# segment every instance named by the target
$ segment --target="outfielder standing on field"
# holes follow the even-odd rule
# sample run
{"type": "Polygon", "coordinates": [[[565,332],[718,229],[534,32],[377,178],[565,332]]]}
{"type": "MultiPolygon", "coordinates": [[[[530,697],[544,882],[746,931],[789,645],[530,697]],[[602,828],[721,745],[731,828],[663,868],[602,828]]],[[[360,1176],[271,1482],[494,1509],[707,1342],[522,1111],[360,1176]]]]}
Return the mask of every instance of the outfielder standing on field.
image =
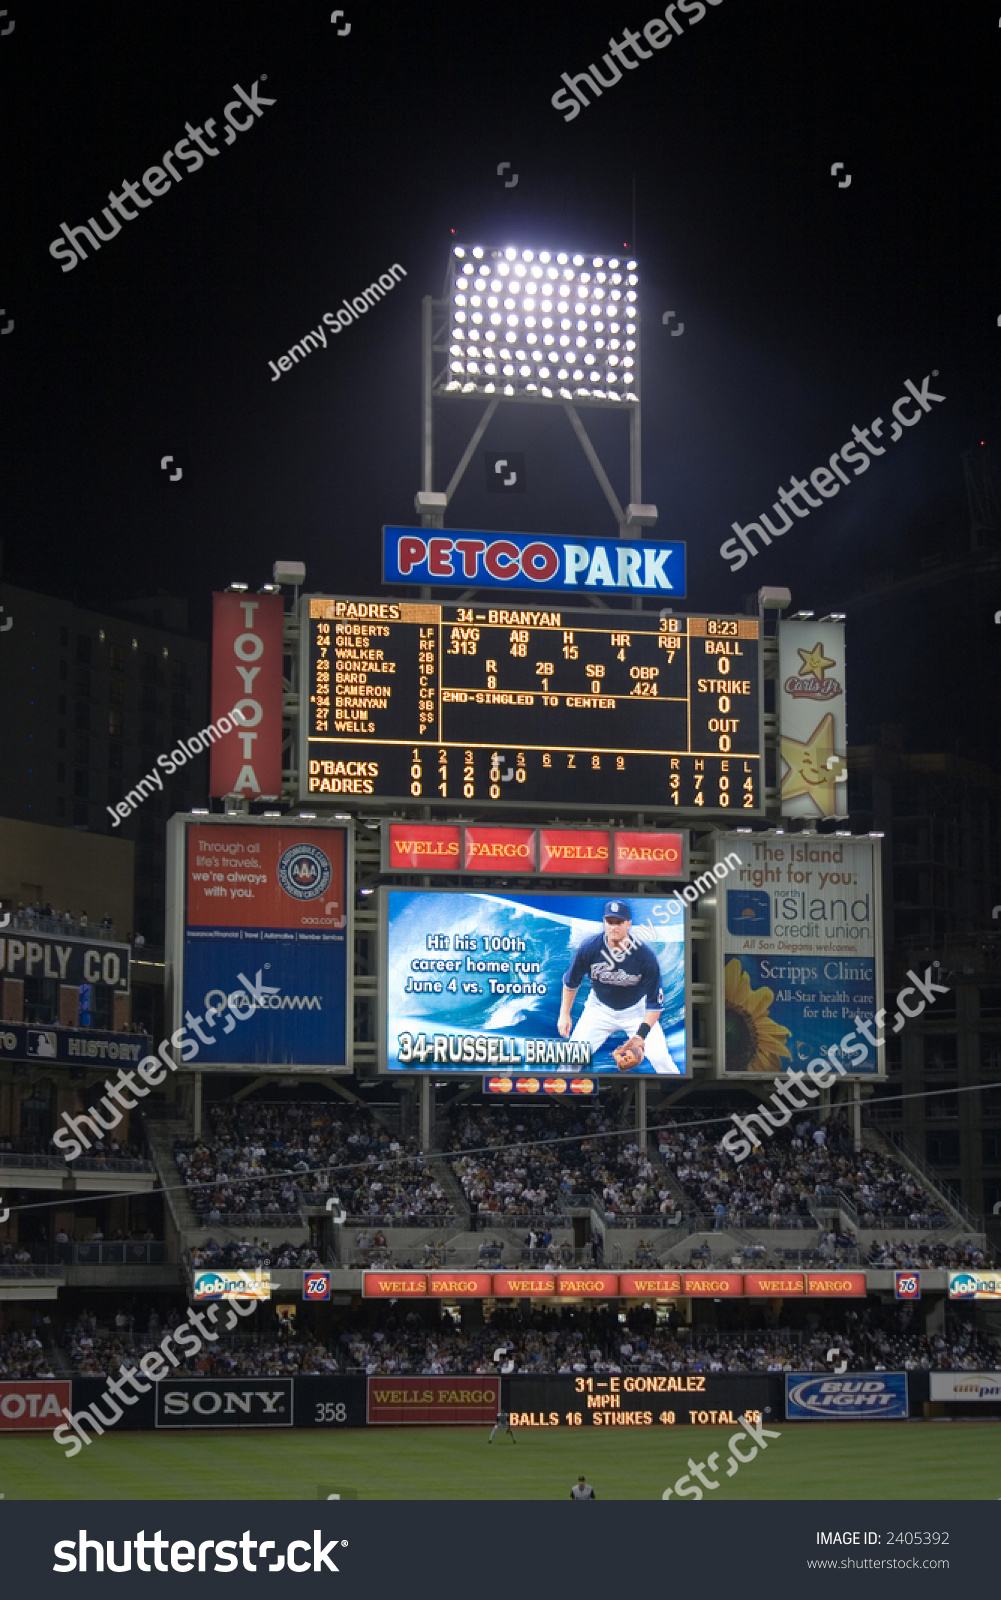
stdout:
{"type": "Polygon", "coordinates": [[[603,932],[582,941],[563,980],[562,1001],[557,1027],[562,1037],[590,1044],[593,1058],[611,1035],[626,1033],[627,1041],[612,1052],[620,1071],[633,1070],[646,1058],[657,1074],[681,1074],[671,1058],[659,1020],[664,1003],[658,959],[643,941],[632,936],[632,909],[625,901],[611,900],[604,905],[603,932]],[[571,1034],[571,1014],[578,988],[585,974],[589,975],[592,988],[571,1034]]]}

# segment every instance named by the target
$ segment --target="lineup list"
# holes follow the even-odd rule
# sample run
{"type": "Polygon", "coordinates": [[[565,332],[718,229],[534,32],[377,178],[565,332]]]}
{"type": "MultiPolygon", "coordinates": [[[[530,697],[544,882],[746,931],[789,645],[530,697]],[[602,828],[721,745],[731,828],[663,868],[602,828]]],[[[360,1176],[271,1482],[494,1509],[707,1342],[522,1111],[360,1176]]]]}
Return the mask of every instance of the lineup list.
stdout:
{"type": "Polygon", "coordinates": [[[647,806],[757,812],[762,804],[757,619],[492,606],[477,607],[312,597],[305,632],[308,707],[304,797],[359,795],[375,798],[647,806]]]}

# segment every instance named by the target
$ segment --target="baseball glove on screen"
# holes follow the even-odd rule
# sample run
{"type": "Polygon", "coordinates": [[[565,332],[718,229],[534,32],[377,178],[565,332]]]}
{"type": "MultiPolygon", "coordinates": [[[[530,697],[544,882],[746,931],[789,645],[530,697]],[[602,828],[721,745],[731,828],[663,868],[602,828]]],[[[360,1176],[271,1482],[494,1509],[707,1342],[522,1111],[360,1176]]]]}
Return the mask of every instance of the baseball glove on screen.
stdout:
{"type": "Polygon", "coordinates": [[[643,1039],[637,1035],[633,1037],[613,1051],[613,1056],[620,1071],[628,1071],[635,1067],[645,1058],[645,1047],[643,1039]]]}

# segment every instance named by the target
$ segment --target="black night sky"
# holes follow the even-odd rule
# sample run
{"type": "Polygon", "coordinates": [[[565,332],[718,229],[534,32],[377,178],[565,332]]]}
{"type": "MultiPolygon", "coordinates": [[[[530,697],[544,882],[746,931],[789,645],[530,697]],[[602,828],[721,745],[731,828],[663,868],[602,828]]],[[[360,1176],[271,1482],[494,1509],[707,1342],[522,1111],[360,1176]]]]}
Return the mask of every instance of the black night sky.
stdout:
{"type": "MultiPolygon", "coordinates": [[[[565,73],[576,74],[656,14],[652,1],[486,7],[345,0],[339,20],[319,3],[88,4],[9,0],[0,35],[2,254],[0,338],[0,499],[7,580],[100,605],[163,589],[191,600],[195,627],[207,636],[209,591],[236,579],[263,584],[276,557],[305,560],[309,589],[378,594],[381,524],[416,522],[412,501],[420,479],[420,299],[441,292],[452,242],[635,252],[641,266],[645,498],[661,509],[657,534],[689,542],[689,606],[733,611],[762,583],[789,585],[796,606],[846,610],[856,671],[849,688],[850,739],[863,740],[883,717],[913,715],[912,740],[952,739],[958,674],[991,675],[1000,590],[994,577],[922,590],[913,627],[901,610],[851,602],[881,572],[903,577],[932,555],[947,564],[970,548],[961,452],[991,453],[998,440],[998,138],[999,6],[961,0],[951,6],[868,0],[720,0],[662,50],[636,65],[570,123],[551,103],[565,73]],[[944,399],[851,485],[734,575],[718,552],[734,521],[751,522],[795,476],[803,477],[931,372],[944,399]],[[274,105],[69,272],[48,251],[62,224],[81,224],[170,149],[256,81],[274,105]],[[382,305],[275,383],[269,362],[396,261],[408,275],[382,305]],[[941,605],[948,617],[944,671],[918,639],[941,605]],[[159,466],[166,453],[184,468],[175,484],[159,466]],[[671,308],[685,333],[673,338],[661,318],[671,308]]],[[[561,409],[503,406],[482,448],[525,452],[530,493],[504,500],[486,494],[480,453],[446,518],[454,526],[610,536],[615,526],[561,409]]],[[[439,407],[436,489],[443,487],[484,402],[439,407]]],[[[626,500],[626,427],[621,417],[585,414],[626,500]]]]}

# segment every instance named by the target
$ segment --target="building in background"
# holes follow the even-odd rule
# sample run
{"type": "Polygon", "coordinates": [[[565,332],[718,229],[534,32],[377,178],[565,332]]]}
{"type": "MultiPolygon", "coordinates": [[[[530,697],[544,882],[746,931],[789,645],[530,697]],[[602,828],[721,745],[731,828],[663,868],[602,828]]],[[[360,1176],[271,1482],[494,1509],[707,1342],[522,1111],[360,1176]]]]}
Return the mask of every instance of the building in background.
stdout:
{"type": "MultiPolygon", "coordinates": [[[[150,946],[163,946],[166,820],[172,813],[205,803],[208,777],[206,756],[194,756],[115,828],[109,810],[182,739],[195,734],[208,720],[208,646],[187,634],[187,603],[167,596],[137,601],[115,615],[0,582],[0,604],[13,625],[2,636],[5,758],[0,768],[0,817],[129,840],[135,846],[135,902],[120,931],[141,933],[150,946]]],[[[109,907],[93,901],[69,907],[98,922],[109,907]]],[[[5,861],[0,855],[0,879],[4,883],[19,870],[5,861]]]]}
{"type": "Polygon", "coordinates": [[[896,1035],[887,1032],[885,1085],[876,1094],[889,1103],[874,1108],[878,1126],[888,1134],[902,1136],[913,1154],[928,1163],[936,1179],[991,1225],[994,1205],[1001,1200],[1001,919],[1001,847],[1001,776],[987,766],[946,753],[907,752],[900,726],[884,726],[880,745],[851,747],[849,758],[851,819],[854,830],[884,833],[885,1004],[892,1023],[894,997],[911,967],[921,975],[934,961],[940,964],[935,976],[951,989],[896,1035]]]}

